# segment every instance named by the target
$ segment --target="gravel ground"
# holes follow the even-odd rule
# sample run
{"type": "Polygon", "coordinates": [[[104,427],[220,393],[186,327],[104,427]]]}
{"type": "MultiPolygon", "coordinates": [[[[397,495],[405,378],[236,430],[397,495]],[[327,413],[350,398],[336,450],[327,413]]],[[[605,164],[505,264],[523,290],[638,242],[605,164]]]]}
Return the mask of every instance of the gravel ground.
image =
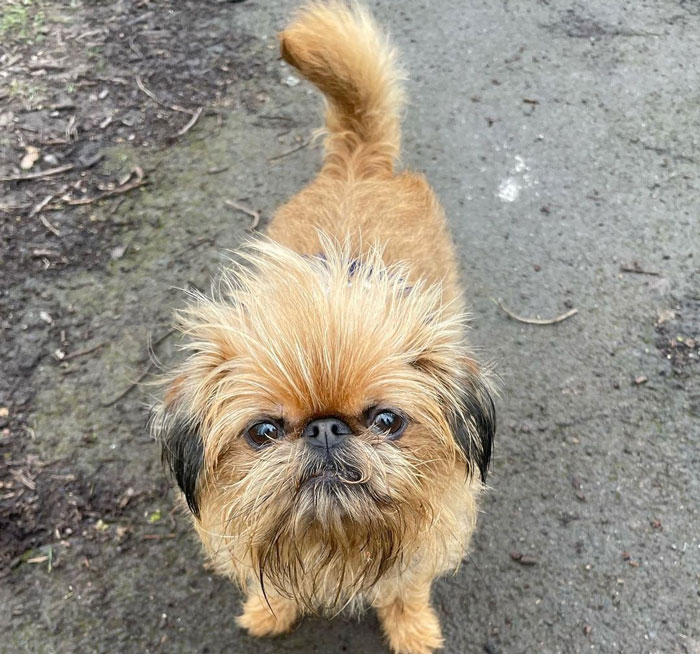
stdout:
{"type": "MultiPolygon", "coordinates": [[[[473,551],[457,574],[436,584],[434,595],[450,654],[555,652],[700,653],[700,195],[697,182],[700,157],[700,5],[690,0],[641,1],[636,3],[518,1],[455,3],[442,0],[381,3],[371,3],[398,43],[411,76],[405,126],[405,164],[425,170],[440,194],[453,226],[474,316],[473,339],[496,364],[501,377],[500,422],[493,473],[473,551]],[[576,315],[556,325],[531,325],[513,320],[493,300],[522,317],[552,318],[577,308],[576,315]]],[[[165,364],[178,357],[168,321],[188,285],[205,288],[218,267],[248,234],[252,217],[225,204],[228,199],[261,214],[261,228],[276,206],[313,176],[319,161],[319,149],[302,146],[321,118],[319,98],[278,60],[274,36],[295,3],[272,0],[239,3],[146,1],[62,3],[36,0],[0,8],[0,80],[0,102],[0,177],[24,175],[17,165],[31,145],[77,167],[58,180],[1,182],[0,419],[0,652],[41,654],[97,652],[374,653],[385,652],[375,619],[306,620],[288,637],[260,642],[243,635],[233,622],[241,597],[230,584],[208,574],[185,516],[172,511],[173,497],[144,424],[153,388],[135,382],[149,369],[148,343],[165,364]],[[101,64],[60,82],[67,98],[57,99],[57,71],[28,65],[71,39],[54,40],[59,25],[77,38],[106,25],[93,48],[101,64]],[[23,31],[5,21],[10,9],[29,7],[23,31]],[[71,204],[134,182],[145,182],[107,199],[71,204]],[[99,128],[105,117],[85,105],[103,101],[115,124],[99,128]],[[135,84],[136,75],[166,106],[159,105],[135,84]],[[200,106],[204,110],[185,134],[177,135],[200,106]],[[45,145],[57,135],[70,143],[45,145]],[[49,109],[60,101],[76,109],[49,109]],[[32,214],[48,194],[55,198],[32,214]]],[[[65,49],[68,73],[79,63],[81,48],[65,49]]],[[[29,173],[57,165],[39,158],[29,173]]]]}

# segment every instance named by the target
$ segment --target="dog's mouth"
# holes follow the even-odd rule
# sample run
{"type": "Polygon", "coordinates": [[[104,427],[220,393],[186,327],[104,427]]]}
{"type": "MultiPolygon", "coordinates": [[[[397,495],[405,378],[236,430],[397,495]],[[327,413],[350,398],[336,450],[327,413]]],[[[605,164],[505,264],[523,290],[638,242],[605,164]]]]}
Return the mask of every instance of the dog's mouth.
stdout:
{"type": "Polygon", "coordinates": [[[350,486],[360,484],[362,480],[362,476],[359,470],[352,468],[340,470],[332,466],[312,471],[302,479],[301,486],[350,486]]]}

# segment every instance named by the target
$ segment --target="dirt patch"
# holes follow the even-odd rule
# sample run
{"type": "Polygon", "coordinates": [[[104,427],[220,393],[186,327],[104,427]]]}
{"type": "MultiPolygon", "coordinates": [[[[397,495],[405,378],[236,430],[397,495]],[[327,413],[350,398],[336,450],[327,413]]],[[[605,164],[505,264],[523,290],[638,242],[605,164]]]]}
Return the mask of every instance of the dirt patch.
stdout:
{"type": "Polygon", "coordinates": [[[692,293],[681,298],[673,309],[666,312],[660,317],[656,327],[656,346],[665,358],[669,360],[675,373],[680,375],[692,373],[693,369],[700,363],[700,295],[692,293]]]}
{"type": "MultiPolygon", "coordinates": [[[[128,144],[137,149],[158,147],[180,137],[187,126],[203,112],[212,112],[230,84],[252,76],[257,64],[247,47],[254,38],[233,28],[237,7],[228,3],[162,2],[132,1],[113,3],[91,3],[70,9],[61,3],[40,2],[11,4],[3,14],[16,17],[5,22],[0,60],[9,82],[0,93],[3,110],[0,117],[0,172],[4,192],[0,210],[5,216],[0,232],[5,270],[10,278],[78,263],[82,266],[100,263],[113,236],[111,225],[91,223],[89,206],[100,198],[130,191],[145,171],[115,171],[96,166],[106,145],[128,144]]],[[[243,96],[241,102],[255,102],[243,96]]]]}
{"type": "Polygon", "coordinates": [[[0,9],[0,217],[0,354],[3,372],[0,376],[0,570],[7,570],[47,544],[79,534],[83,540],[102,537],[94,522],[117,518],[136,507],[138,498],[165,492],[165,487],[136,489],[133,496],[124,496],[124,485],[113,468],[99,469],[88,477],[76,470],[70,461],[47,461],[37,458],[27,417],[33,410],[36,369],[49,356],[57,361],[86,356],[104,345],[89,323],[70,306],[61,306],[48,289],[65,285],[69,275],[104,268],[124,255],[124,234],[131,226],[118,212],[121,203],[149,183],[153,170],[131,163],[143,157],[156,167],[174,142],[192,135],[200,119],[215,117],[221,124],[223,106],[254,112],[261,103],[242,83],[261,74],[258,40],[238,27],[246,5],[235,2],[193,2],[154,0],[123,0],[112,3],[87,1],[11,0],[0,9]],[[232,83],[239,88],[234,98],[225,95],[232,83]]]}
{"type": "Polygon", "coordinates": [[[575,9],[568,9],[562,13],[560,20],[545,26],[548,30],[557,35],[564,36],[575,39],[597,39],[623,37],[648,36],[646,32],[630,29],[623,26],[611,25],[597,19],[585,12],[575,9]]]}
{"type": "Polygon", "coordinates": [[[40,548],[46,544],[78,536],[88,540],[99,540],[102,532],[101,526],[122,517],[128,505],[136,503],[135,491],[130,488],[115,495],[116,484],[110,484],[99,469],[90,479],[77,474],[64,462],[43,463],[31,455],[19,460],[8,460],[0,475],[0,576],[23,562],[42,563],[52,556],[51,551],[41,552],[40,548]]]}

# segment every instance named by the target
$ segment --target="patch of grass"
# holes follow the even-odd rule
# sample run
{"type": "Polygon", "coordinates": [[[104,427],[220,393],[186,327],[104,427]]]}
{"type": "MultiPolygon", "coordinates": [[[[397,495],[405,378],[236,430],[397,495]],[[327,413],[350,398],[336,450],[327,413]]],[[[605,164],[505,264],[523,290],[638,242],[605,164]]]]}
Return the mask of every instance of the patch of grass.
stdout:
{"type": "Polygon", "coordinates": [[[10,97],[14,97],[31,102],[35,100],[39,96],[40,90],[38,86],[30,84],[24,81],[13,79],[9,85],[9,93],[10,97]]]}
{"type": "Polygon", "coordinates": [[[26,25],[28,21],[28,11],[26,6],[20,4],[18,5],[11,5],[2,10],[2,14],[0,17],[0,34],[4,34],[19,29],[23,29],[26,25]]]}
{"type": "Polygon", "coordinates": [[[16,0],[13,2],[9,2],[0,9],[0,36],[17,38],[21,40],[32,41],[40,37],[39,32],[45,24],[45,15],[38,2],[34,0],[16,0]]]}

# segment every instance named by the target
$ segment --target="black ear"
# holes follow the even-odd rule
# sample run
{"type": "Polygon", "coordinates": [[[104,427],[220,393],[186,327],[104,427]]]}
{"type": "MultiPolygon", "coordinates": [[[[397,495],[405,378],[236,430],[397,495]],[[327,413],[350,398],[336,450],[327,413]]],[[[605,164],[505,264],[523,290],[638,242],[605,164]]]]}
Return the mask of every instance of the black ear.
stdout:
{"type": "Polygon", "coordinates": [[[492,452],[496,428],[496,417],[494,401],[485,382],[472,378],[467,386],[463,389],[460,400],[460,410],[452,412],[451,423],[454,436],[460,448],[467,459],[471,471],[478,467],[482,481],[486,480],[487,474],[492,452]]]}
{"type": "Polygon", "coordinates": [[[189,508],[195,516],[199,518],[199,508],[197,496],[197,481],[203,465],[203,445],[197,424],[178,415],[172,416],[161,416],[154,424],[154,430],[162,448],[161,454],[163,463],[169,467],[185,497],[189,508]]]}

